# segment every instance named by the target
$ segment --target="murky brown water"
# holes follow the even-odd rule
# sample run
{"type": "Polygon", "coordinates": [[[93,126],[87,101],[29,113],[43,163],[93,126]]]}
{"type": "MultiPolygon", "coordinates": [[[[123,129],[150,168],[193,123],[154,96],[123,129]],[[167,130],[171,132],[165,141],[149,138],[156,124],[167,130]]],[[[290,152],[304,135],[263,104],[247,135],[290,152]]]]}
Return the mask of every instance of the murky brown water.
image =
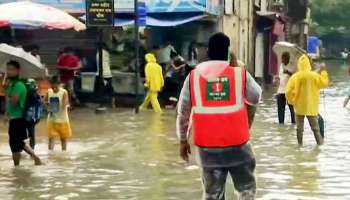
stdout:
{"type": "MultiPolygon", "coordinates": [[[[201,185],[198,167],[194,163],[188,164],[183,163],[178,156],[178,149],[175,131],[175,114],[172,110],[161,116],[148,112],[136,116],[129,110],[120,110],[114,113],[97,116],[90,109],[73,111],[72,116],[74,137],[69,146],[69,151],[65,153],[60,152],[58,145],[55,152],[48,152],[46,145],[45,125],[41,123],[40,128],[37,152],[45,160],[46,166],[34,167],[28,156],[24,160],[21,167],[15,169],[12,165],[5,127],[1,127],[0,144],[0,200],[30,200],[47,199],[58,200],[83,199],[174,200],[191,200],[201,199],[201,185]]],[[[332,70],[333,86],[325,92],[325,107],[322,103],[322,113],[326,120],[326,145],[320,148],[315,147],[314,139],[309,128],[305,135],[305,147],[301,149],[297,148],[294,127],[289,125],[280,127],[276,122],[276,112],[272,89],[265,91],[265,95],[254,125],[253,143],[257,158],[258,195],[256,199],[267,200],[274,199],[279,200],[350,199],[350,138],[348,129],[350,128],[350,114],[348,110],[342,108],[342,104],[348,85],[348,80],[345,68],[334,63],[332,70]]],[[[229,195],[233,193],[231,188],[229,195]]]]}

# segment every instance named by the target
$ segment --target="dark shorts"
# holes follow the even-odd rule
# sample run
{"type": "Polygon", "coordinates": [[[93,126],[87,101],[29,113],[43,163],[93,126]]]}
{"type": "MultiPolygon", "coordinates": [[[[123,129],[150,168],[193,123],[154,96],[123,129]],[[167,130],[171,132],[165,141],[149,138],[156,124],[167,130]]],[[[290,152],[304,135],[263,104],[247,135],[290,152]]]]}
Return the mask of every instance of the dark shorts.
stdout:
{"type": "Polygon", "coordinates": [[[11,119],[9,123],[9,143],[12,153],[17,153],[22,152],[25,145],[24,139],[25,141],[27,138],[27,131],[26,127],[27,125],[25,119],[11,119]]]}

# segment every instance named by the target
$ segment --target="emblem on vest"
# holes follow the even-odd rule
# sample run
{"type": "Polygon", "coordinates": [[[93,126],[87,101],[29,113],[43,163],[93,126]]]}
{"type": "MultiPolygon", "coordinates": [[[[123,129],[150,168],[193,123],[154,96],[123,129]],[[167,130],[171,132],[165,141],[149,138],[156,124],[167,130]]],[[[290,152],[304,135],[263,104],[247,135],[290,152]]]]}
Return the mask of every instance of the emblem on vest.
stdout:
{"type": "Polygon", "coordinates": [[[208,79],[206,85],[207,96],[207,100],[214,101],[226,101],[230,99],[230,89],[229,78],[227,77],[221,77],[213,79],[208,79]]]}

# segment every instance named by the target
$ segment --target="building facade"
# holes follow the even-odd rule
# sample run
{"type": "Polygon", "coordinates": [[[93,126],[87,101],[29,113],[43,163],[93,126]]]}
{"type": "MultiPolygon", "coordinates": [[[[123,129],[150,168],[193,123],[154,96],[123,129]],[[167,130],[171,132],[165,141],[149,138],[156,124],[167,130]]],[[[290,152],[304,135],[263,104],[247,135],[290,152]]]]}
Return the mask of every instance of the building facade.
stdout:
{"type": "Polygon", "coordinates": [[[235,54],[238,59],[242,61],[246,64],[249,71],[254,71],[253,58],[254,60],[254,43],[255,31],[254,24],[255,26],[254,15],[254,5],[252,0],[229,0],[225,1],[224,8],[225,6],[224,12],[221,23],[222,31],[230,36],[231,42],[231,51],[235,54]]]}
{"type": "Polygon", "coordinates": [[[225,0],[225,11],[222,17],[221,30],[230,36],[232,42],[231,49],[239,59],[246,63],[249,70],[258,78],[260,78],[266,82],[271,82],[273,76],[277,74],[279,70],[279,60],[272,50],[273,45],[278,41],[287,41],[296,44],[306,50],[308,31],[308,27],[310,19],[310,12],[308,0],[303,0],[299,1],[293,0],[225,0]]]}
{"type": "MultiPolygon", "coordinates": [[[[306,49],[309,15],[308,0],[211,0],[145,0],[148,18],[148,25],[146,29],[149,36],[148,41],[149,47],[162,45],[162,44],[172,40],[182,43],[176,45],[185,58],[187,52],[186,48],[190,42],[198,42],[204,46],[210,35],[221,30],[231,38],[231,51],[235,53],[236,57],[247,65],[247,68],[259,78],[262,78],[268,81],[272,76],[278,72],[278,64],[274,54],[271,49],[276,41],[284,40],[295,43],[306,49]]],[[[97,37],[94,36],[96,32],[93,29],[83,33],[66,32],[64,37],[58,33],[61,37],[54,37],[54,32],[39,31],[39,34],[28,34],[30,35],[25,42],[30,42],[37,38],[38,43],[45,40],[52,40],[56,49],[72,43],[80,44],[88,44],[90,55],[94,47],[94,42],[87,42],[87,40],[94,41],[97,37]],[[45,39],[45,35],[51,36],[45,39]]],[[[64,10],[78,17],[85,15],[85,0],[33,0],[33,2],[45,4],[64,10]]],[[[123,26],[132,24],[133,20],[134,0],[119,0],[115,2],[116,18],[116,26],[119,32],[123,26]]],[[[46,47],[43,47],[44,53],[48,60],[48,65],[53,65],[55,60],[56,55],[52,53],[55,49],[46,47]]],[[[13,2],[13,0],[0,0],[0,4],[3,3],[13,2]]]]}
{"type": "Polygon", "coordinates": [[[307,40],[309,32],[310,16],[309,0],[302,0],[298,1],[292,0],[285,0],[285,8],[286,30],[287,28],[286,34],[286,40],[292,43],[297,44],[304,49],[307,49],[307,40]]]}

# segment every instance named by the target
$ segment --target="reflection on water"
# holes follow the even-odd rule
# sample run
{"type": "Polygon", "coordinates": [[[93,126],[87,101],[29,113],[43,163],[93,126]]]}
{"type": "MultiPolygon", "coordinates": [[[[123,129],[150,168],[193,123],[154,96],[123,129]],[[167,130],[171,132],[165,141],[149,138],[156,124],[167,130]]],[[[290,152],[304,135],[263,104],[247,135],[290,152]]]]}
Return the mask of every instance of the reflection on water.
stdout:
{"type": "MultiPolygon", "coordinates": [[[[7,135],[4,126],[1,130],[0,141],[0,199],[34,199],[51,199],[55,200],[84,199],[175,200],[200,199],[202,193],[201,189],[200,172],[194,163],[186,164],[181,161],[178,155],[178,149],[175,131],[175,113],[171,110],[162,115],[146,112],[136,116],[129,110],[121,110],[115,113],[96,116],[91,109],[73,111],[72,115],[73,127],[75,131],[74,137],[69,146],[69,152],[47,152],[45,132],[45,125],[41,124],[39,128],[39,144],[36,152],[45,160],[46,166],[34,167],[29,157],[25,156],[21,167],[13,169],[7,142],[7,135]]],[[[348,79],[346,73],[346,67],[341,67],[336,63],[328,63],[332,68],[332,87],[324,92],[322,100],[322,114],[326,120],[326,145],[320,148],[315,147],[315,142],[310,129],[305,132],[305,147],[298,149],[294,129],[291,125],[281,126],[276,123],[277,115],[273,96],[274,90],[266,88],[263,101],[258,113],[254,127],[252,140],[257,158],[258,199],[294,200],[299,199],[350,199],[350,154],[349,156],[350,138],[348,131],[350,124],[350,111],[342,108],[342,102],[348,90],[348,79]]]]}

